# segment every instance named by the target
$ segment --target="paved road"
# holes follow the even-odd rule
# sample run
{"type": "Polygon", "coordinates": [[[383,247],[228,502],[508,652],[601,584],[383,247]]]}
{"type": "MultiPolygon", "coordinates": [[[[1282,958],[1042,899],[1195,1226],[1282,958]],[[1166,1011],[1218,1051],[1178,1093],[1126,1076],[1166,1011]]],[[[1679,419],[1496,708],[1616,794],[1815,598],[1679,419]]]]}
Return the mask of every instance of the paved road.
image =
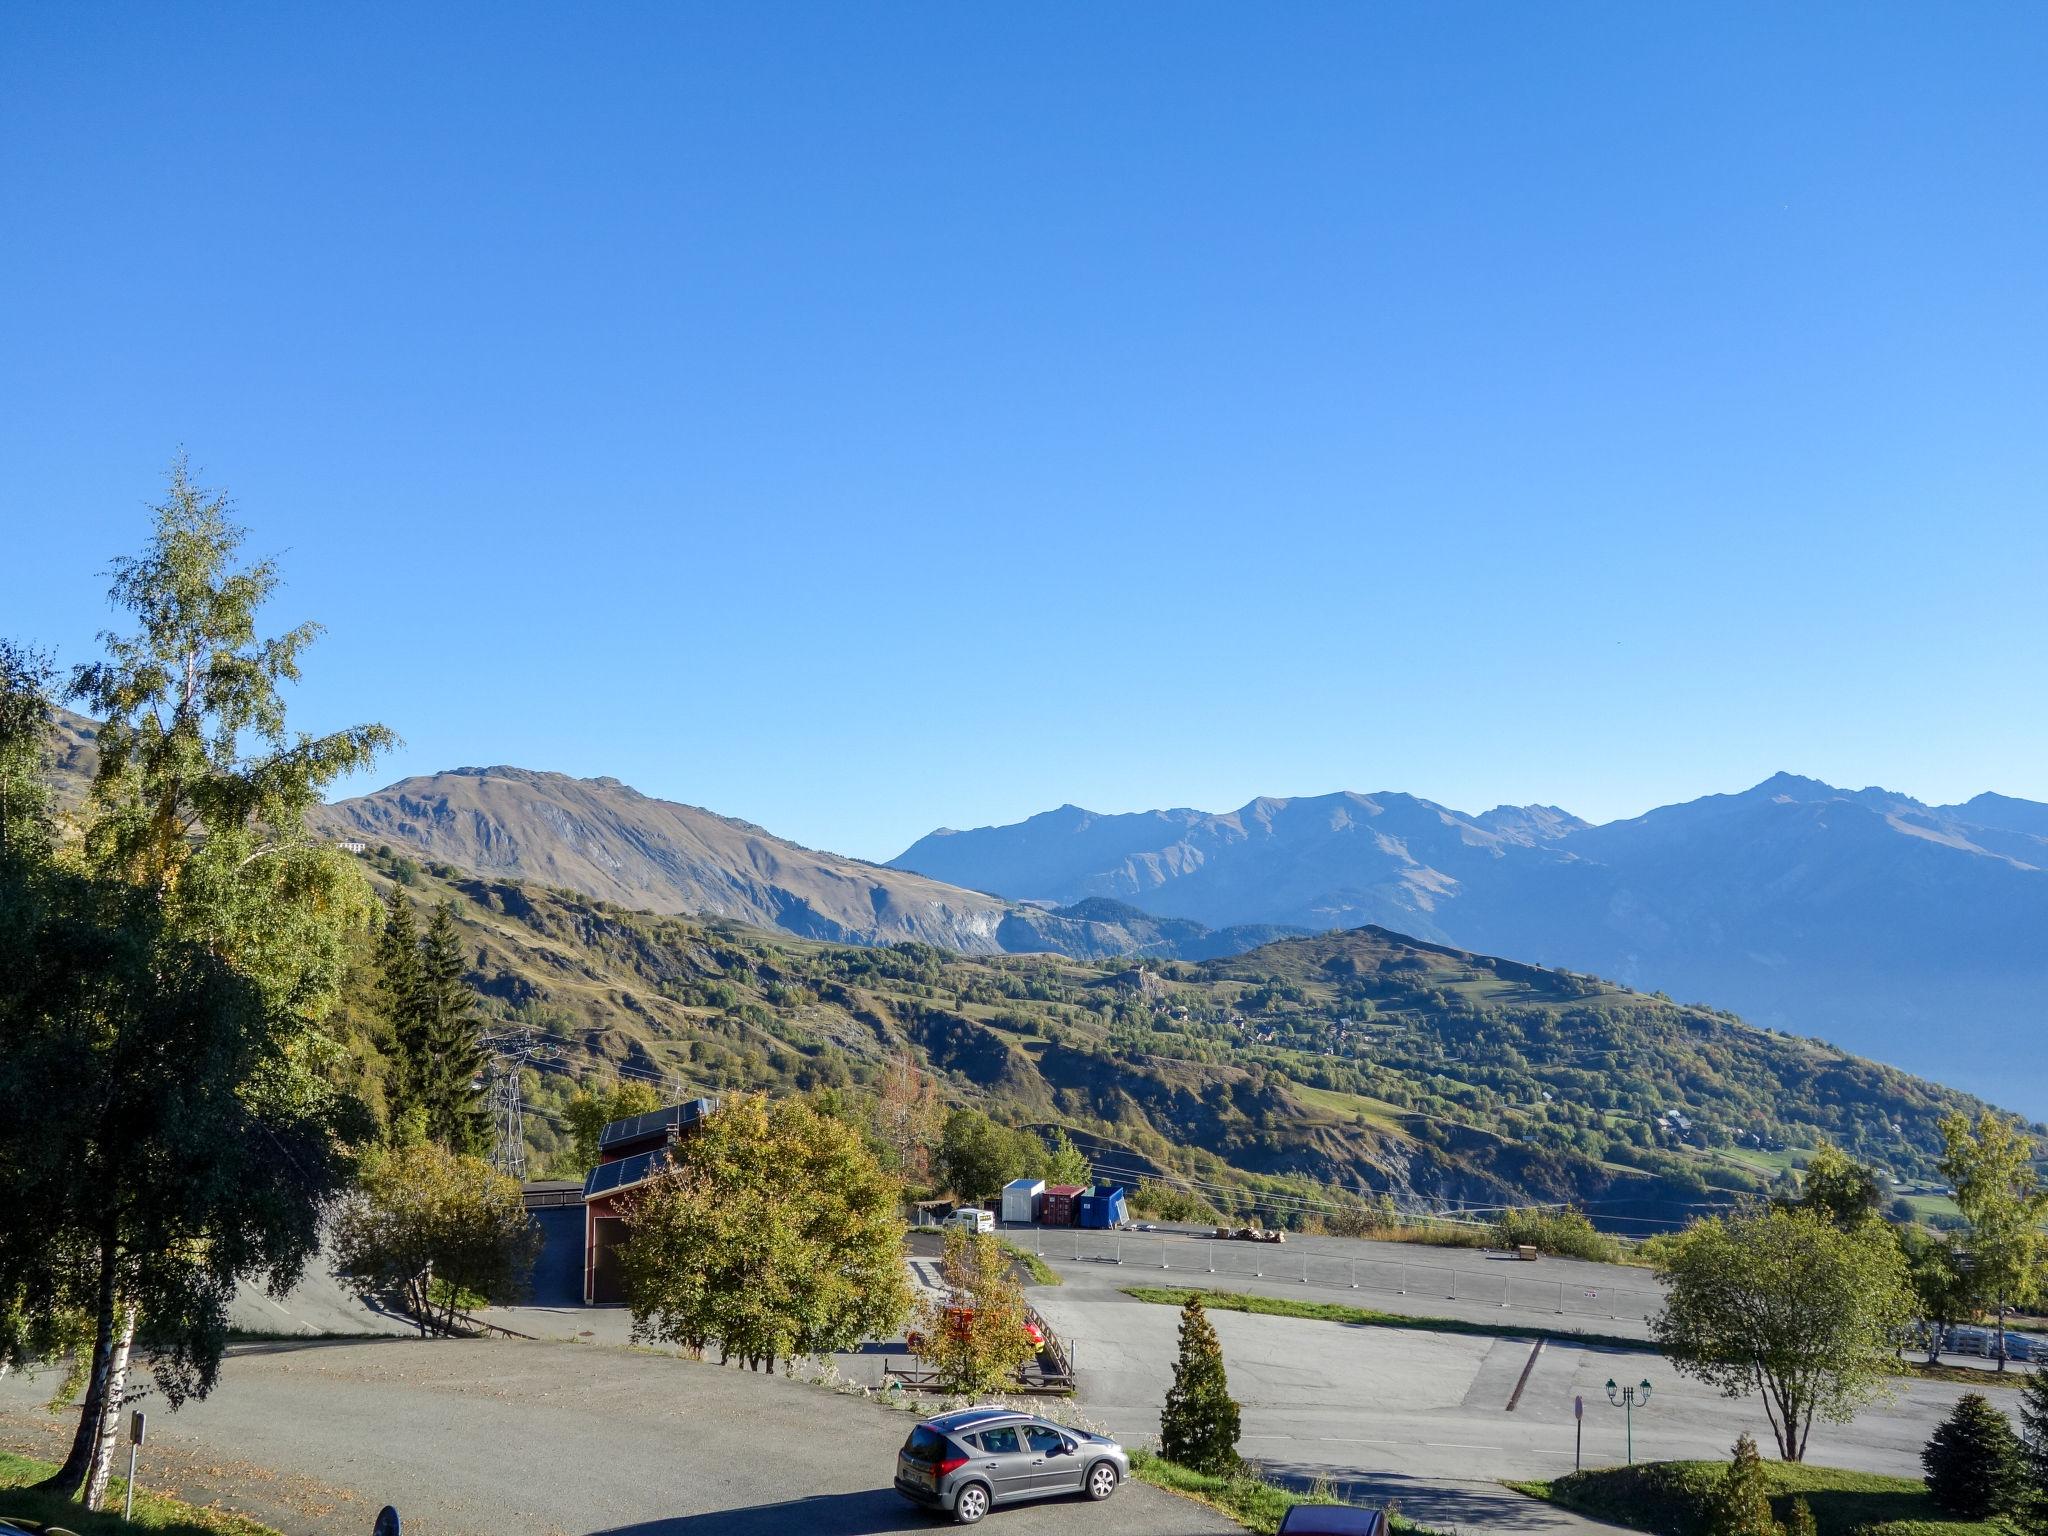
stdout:
{"type": "MultiPolygon", "coordinates": [[[[1573,1468],[1573,1398],[1585,1399],[1584,1464],[1618,1464],[1626,1455],[1624,1414],[1608,1405],[1604,1382],[1652,1380],[1652,1403],[1633,1417],[1637,1458],[1722,1457],[1744,1429],[1767,1448],[1772,1442],[1760,1406],[1729,1400],[1676,1373],[1652,1351],[1547,1344],[1537,1353],[1533,1341],[1364,1327],[1218,1311],[1210,1313],[1224,1348],[1232,1389],[1244,1408],[1242,1450],[1284,1477],[1325,1477],[1363,1497],[1395,1497],[1419,1520],[1469,1530],[1535,1531],[1548,1525],[1535,1507],[1497,1487],[1498,1478],[1552,1476],[1573,1468]],[[1516,1409],[1506,1407],[1526,1367],[1529,1376],[1516,1409]]],[[[1056,1329],[1073,1339],[1081,1398],[1091,1410],[1131,1433],[1154,1433],[1175,1350],[1176,1309],[1125,1298],[1116,1287],[1146,1278],[1112,1265],[1057,1262],[1066,1284],[1034,1292],[1034,1301],[1056,1329]]],[[[1816,1426],[1808,1453],[1815,1462],[1917,1476],[1919,1450],[1965,1387],[1908,1379],[1896,1403],[1867,1411],[1850,1426],[1816,1426]]],[[[1992,1398],[2013,1413],[2018,1394],[2000,1389],[1992,1398]]]]}
{"type": "MultiPolygon", "coordinates": [[[[366,1338],[361,1341],[238,1345],[213,1398],[153,1416],[143,1478],[205,1503],[220,1500],[299,1536],[365,1536],[380,1504],[394,1501],[417,1536],[733,1536],[860,1536],[934,1528],[888,1487],[895,1453],[912,1421],[907,1415],[811,1386],[668,1357],[579,1344],[366,1338]]],[[[1004,1536],[1084,1531],[1087,1536],[1216,1536],[1237,1529],[1205,1509],[1143,1485],[1130,1485],[1101,1508],[1060,1500],[1001,1512],[990,1528],[1004,1536]]],[[[39,1408],[50,1385],[10,1378],[0,1384],[0,1444],[47,1455],[64,1428],[39,1408]]]]}

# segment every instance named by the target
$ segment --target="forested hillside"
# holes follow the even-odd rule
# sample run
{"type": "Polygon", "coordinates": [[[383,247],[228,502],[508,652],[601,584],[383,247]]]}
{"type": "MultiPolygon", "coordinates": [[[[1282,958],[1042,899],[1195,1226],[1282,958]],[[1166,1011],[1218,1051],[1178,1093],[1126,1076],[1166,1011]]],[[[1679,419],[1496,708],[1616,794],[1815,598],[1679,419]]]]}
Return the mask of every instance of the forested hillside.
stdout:
{"type": "Polygon", "coordinates": [[[862,1095],[902,1061],[932,1075],[947,1103],[977,1105],[1012,1124],[1063,1124],[1118,1158],[1254,1193],[1321,1186],[1422,1208],[1568,1199],[1622,1230],[1651,1230],[1744,1191],[1756,1191],[1823,1135],[1907,1182],[1929,1176],[1940,1145],[1935,1120],[1965,1097],[1825,1047],[1585,977],[1466,954],[1372,928],[1287,940],[1213,962],[957,955],[923,944],[861,947],[801,941],[747,926],[631,912],[564,891],[482,879],[375,850],[366,859],[381,888],[403,880],[422,903],[454,899],[470,954],[472,980],[502,1020],[533,1026],[562,1056],[531,1081],[531,1138],[539,1164],[556,1152],[560,1133],[550,1120],[580,1071],[600,1062],[668,1076],[679,1091],[768,1086],[862,1095]]]}

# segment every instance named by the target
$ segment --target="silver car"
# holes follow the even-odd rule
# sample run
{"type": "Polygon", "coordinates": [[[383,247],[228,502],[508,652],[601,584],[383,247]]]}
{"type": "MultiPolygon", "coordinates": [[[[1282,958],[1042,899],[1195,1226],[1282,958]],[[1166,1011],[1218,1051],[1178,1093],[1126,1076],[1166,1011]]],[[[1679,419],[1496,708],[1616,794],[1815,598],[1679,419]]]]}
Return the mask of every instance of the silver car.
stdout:
{"type": "Polygon", "coordinates": [[[960,1524],[976,1524],[995,1506],[1054,1496],[1080,1494],[1097,1501],[1109,1498],[1130,1472],[1128,1456],[1121,1446],[1104,1436],[1083,1433],[1015,1410],[987,1407],[962,1410],[918,1423],[899,1452],[894,1485],[899,1492],[917,1504],[949,1514],[960,1524]]]}

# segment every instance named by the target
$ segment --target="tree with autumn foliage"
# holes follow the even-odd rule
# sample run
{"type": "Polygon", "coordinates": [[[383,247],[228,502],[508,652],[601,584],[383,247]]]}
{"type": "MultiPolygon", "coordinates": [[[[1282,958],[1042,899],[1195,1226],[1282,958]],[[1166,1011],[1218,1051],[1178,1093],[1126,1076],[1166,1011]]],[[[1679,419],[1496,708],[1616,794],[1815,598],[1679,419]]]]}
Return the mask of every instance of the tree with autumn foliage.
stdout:
{"type": "Polygon", "coordinates": [[[671,1152],[667,1169],[629,1201],[621,1263],[636,1341],[673,1343],[697,1352],[716,1344],[720,1359],[772,1370],[778,1361],[848,1349],[900,1327],[909,1306],[909,1285],[902,1259],[901,1191],[853,1129],[801,1099],[741,1095],[730,1097],[671,1152]]]}
{"type": "Polygon", "coordinates": [[[1027,1305],[1011,1258],[992,1236],[954,1227],[947,1232],[940,1269],[944,1292],[926,1294],[918,1303],[915,1319],[918,1354],[937,1374],[943,1390],[978,1395],[1015,1385],[1018,1371],[1033,1359],[1039,1347],[1029,1334],[1027,1305]]]}

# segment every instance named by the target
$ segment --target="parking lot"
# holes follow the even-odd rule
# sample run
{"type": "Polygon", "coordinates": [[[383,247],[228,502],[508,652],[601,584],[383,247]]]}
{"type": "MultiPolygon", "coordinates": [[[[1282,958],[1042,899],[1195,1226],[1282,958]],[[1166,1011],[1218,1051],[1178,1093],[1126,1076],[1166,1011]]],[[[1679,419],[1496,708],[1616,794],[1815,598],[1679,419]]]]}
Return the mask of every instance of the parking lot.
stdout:
{"type": "MultiPolygon", "coordinates": [[[[1632,1416],[1636,1459],[1725,1458],[1738,1433],[1749,1431],[1768,1452],[1772,1442],[1762,1410],[1754,1401],[1731,1401],[1677,1373],[1653,1351],[1531,1340],[1367,1327],[1217,1310],[1210,1314],[1224,1349],[1231,1385],[1245,1412],[1242,1450],[1282,1476],[1327,1479],[1362,1496],[1395,1497],[1418,1519],[1468,1529],[1512,1529],[1528,1515],[1497,1481],[1570,1472],[1580,1427],[1573,1417],[1574,1399],[1584,1401],[1583,1454],[1586,1465],[1618,1463],[1627,1455],[1625,1413],[1609,1405],[1604,1383],[1652,1382],[1651,1402],[1632,1416]],[[1526,1368],[1528,1376],[1515,1409],[1507,1406],[1526,1368]]],[[[1073,1342],[1081,1396],[1093,1412],[1129,1433],[1154,1432],[1176,1349],[1177,1311],[1124,1296],[1118,1287],[1135,1283],[1196,1283],[1209,1277],[1048,1256],[1066,1283],[1033,1293],[1041,1312],[1073,1342]]],[[[1920,1448],[1965,1387],[1905,1378],[1894,1403],[1868,1410],[1849,1426],[1815,1425],[1808,1452],[1812,1462],[1917,1476],[1920,1448]]],[[[1395,1306],[1375,1294],[1369,1304],[1419,1314],[1459,1315],[1512,1325],[1500,1306],[1460,1307],[1411,1293],[1412,1305],[1395,1306]]],[[[1261,1292],[1300,1295],[1306,1289],[1269,1274],[1255,1281],[1261,1292]]],[[[1608,1266],[1580,1265],[1571,1279],[1601,1284],[1608,1266]]],[[[1994,1387],[1991,1398],[2011,1414],[2018,1394],[1994,1387]]],[[[1253,1289],[1233,1276],[1228,1289],[1253,1289]]]]}

